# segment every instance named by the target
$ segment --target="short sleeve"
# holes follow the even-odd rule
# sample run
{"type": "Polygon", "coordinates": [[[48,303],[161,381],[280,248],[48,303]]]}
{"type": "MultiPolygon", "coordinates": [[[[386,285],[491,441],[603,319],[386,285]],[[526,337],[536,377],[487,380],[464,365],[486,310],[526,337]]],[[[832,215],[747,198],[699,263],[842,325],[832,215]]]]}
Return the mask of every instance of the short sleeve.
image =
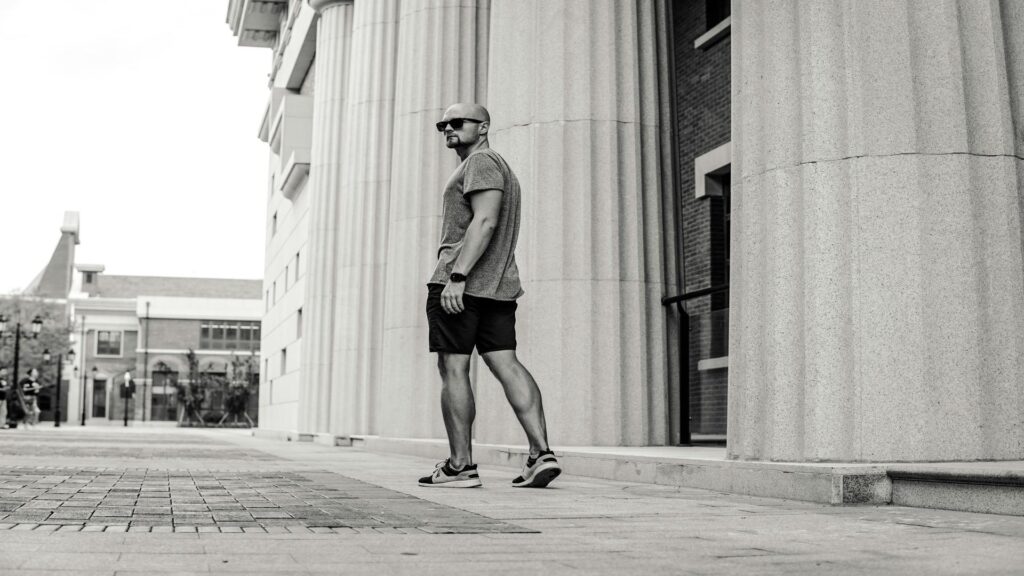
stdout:
{"type": "Polygon", "coordinates": [[[489,154],[478,153],[471,155],[467,161],[463,184],[463,196],[477,192],[494,189],[505,191],[505,178],[496,160],[489,154]]]}

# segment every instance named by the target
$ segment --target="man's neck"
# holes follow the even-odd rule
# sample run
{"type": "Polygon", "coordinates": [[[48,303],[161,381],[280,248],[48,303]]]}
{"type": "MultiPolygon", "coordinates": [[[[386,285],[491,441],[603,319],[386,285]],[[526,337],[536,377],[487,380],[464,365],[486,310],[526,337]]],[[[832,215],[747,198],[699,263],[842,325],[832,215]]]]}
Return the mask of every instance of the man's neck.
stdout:
{"type": "Polygon", "coordinates": [[[488,149],[489,145],[486,139],[480,139],[471,146],[456,148],[456,151],[462,161],[464,160],[474,152],[479,150],[488,149]]]}

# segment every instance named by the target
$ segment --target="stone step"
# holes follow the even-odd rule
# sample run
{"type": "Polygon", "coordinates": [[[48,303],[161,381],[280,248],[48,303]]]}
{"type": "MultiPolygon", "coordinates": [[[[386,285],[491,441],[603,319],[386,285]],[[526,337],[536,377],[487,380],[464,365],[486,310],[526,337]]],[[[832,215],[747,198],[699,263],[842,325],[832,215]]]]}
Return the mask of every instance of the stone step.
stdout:
{"type": "MultiPolygon", "coordinates": [[[[728,460],[723,447],[555,447],[565,473],[595,478],[696,488],[723,493],[786,499],[836,505],[885,504],[1009,515],[1024,515],[1024,462],[962,462],[919,464],[895,463],[796,463],[728,460]]],[[[448,456],[448,442],[441,439],[414,439],[371,436],[331,436],[255,430],[253,435],[295,441],[313,441],[336,446],[351,446],[374,452],[393,453],[440,460],[448,456]]],[[[525,447],[474,443],[474,461],[484,466],[483,474],[486,479],[487,467],[521,468],[529,454],[525,447]]]]}
{"type": "Polygon", "coordinates": [[[915,507],[1024,516],[1024,471],[1011,471],[943,470],[911,468],[893,468],[887,471],[892,484],[892,504],[915,507]]]}

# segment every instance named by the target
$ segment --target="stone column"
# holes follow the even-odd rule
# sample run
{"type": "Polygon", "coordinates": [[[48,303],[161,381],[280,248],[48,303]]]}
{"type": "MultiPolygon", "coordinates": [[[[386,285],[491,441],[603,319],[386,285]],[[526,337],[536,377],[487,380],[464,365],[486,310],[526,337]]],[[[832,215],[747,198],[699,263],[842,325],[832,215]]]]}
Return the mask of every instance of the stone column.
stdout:
{"type": "Polygon", "coordinates": [[[381,435],[396,437],[445,437],[439,397],[440,384],[435,355],[429,353],[425,312],[426,282],[434,267],[440,230],[441,198],[444,185],[458,163],[458,156],[446,147],[433,126],[448,105],[459,101],[485,102],[489,0],[465,0],[440,3],[433,0],[403,0],[399,29],[392,184],[386,283],[384,346],[390,361],[384,362],[378,411],[381,435]]]}
{"type": "MultiPolygon", "coordinates": [[[[518,175],[523,189],[523,213],[518,257],[526,294],[520,301],[518,330],[520,355],[542,387],[552,445],[638,445],[666,443],[669,431],[667,330],[660,298],[666,293],[661,221],[664,212],[658,75],[656,3],[644,1],[591,0],[493,0],[488,98],[492,115],[492,147],[505,156],[518,175]]],[[[477,440],[523,444],[524,438],[499,386],[480,384],[477,440]]]]}
{"type": "Polygon", "coordinates": [[[298,413],[298,428],[304,432],[327,432],[330,427],[330,407],[332,403],[332,381],[333,333],[337,276],[336,262],[341,222],[339,195],[343,175],[341,138],[343,134],[343,118],[348,96],[353,16],[352,1],[310,0],[310,6],[320,13],[317,31],[317,48],[314,66],[315,79],[313,133],[308,191],[310,195],[307,270],[303,311],[303,348],[298,413]]]}
{"type": "Polygon", "coordinates": [[[366,434],[375,432],[374,409],[381,375],[385,268],[387,252],[395,78],[399,0],[357,0],[354,10],[350,83],[343,123],[340,164],[341,179],[338,221],[336,308],[333,318],[334,327],[331,414],[330,432],[338,434],[366,434]]]}
{"type": "Polygon", "coordinates": [[[855,3],[742,0],[733,1],[733,229],[728,449],[731,458],[804,461],[926,461],[1024,458],[1024,245],[1022,239],[1024,156],[1024,4],[1010,1],[869,0],[855,3]]]}

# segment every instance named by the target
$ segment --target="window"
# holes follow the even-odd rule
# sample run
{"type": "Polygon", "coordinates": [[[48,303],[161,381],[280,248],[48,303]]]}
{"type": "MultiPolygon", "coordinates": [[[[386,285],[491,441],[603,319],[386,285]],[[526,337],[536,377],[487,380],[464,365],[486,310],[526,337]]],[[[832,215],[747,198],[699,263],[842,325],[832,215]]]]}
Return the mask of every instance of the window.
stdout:
{"type": "Polygon", "coordinates": [[[281,348],[280,373],[279,375],[284,375],[287,371],[287,348],[281,348]]]}
{"type": "Polygon", "coordinates": [[[706,20],[706,29],[710,30],[730,16],[730,0],[705,0],[706,20]]]}
{"type": "Polygon", "coordinates": [[[296,338],[302,338],[303,320],[303,313],[302,308],[297,309],[296,322],[296,338]]]}
{"type": "Polygon", "coordinates": [[[276,305],[277,298],[276,281],[274,281],[272,285],[272,296],[273,294],[272,303],[276,305]]]}
{"type": "Polygon", "coordinates": [[[286,292],[287,292],[289,285],[290,276],[289,273],[289,266],[286,266],[284,276],[285,287],[284,288],[286,292]]]}
{"type": "Polygon", "coordinates": [[[295,258],[295,263],[294,267],[295,275],[294,281],[298,281],[300,273],[300,252],[297,252],[295,258]]]}
{"type": "Polygon", "coordinates": [[[121,356],[122,352],[122,333],[118,331],[97,331],[96,355],[101,356],[121,356]]]}
{"type": "Polygon", "coordinates": [[[207,350],[255,350],[259,348],[260,334],[260,322],[203,320],[200,326],[200,348],[207,350]]]}
{"type": "Polygon", "coordinates": [[[275,212],[272,217],[271,236],[277,235],[276,234],[277,230],[278,216],[276,212],[275,212]]]}
{"type": "Polygon", "coordinates": [[[94,282],[94,272],[85,272],[85,282],[86,284],[90,284],[94,282]]]}
{"type": "Polygon", "coordinates": [[[270,289],[266,290],[265,302],[266,302],[265,308],[265,312],[268,312],[270,308],[270,289]]]}

